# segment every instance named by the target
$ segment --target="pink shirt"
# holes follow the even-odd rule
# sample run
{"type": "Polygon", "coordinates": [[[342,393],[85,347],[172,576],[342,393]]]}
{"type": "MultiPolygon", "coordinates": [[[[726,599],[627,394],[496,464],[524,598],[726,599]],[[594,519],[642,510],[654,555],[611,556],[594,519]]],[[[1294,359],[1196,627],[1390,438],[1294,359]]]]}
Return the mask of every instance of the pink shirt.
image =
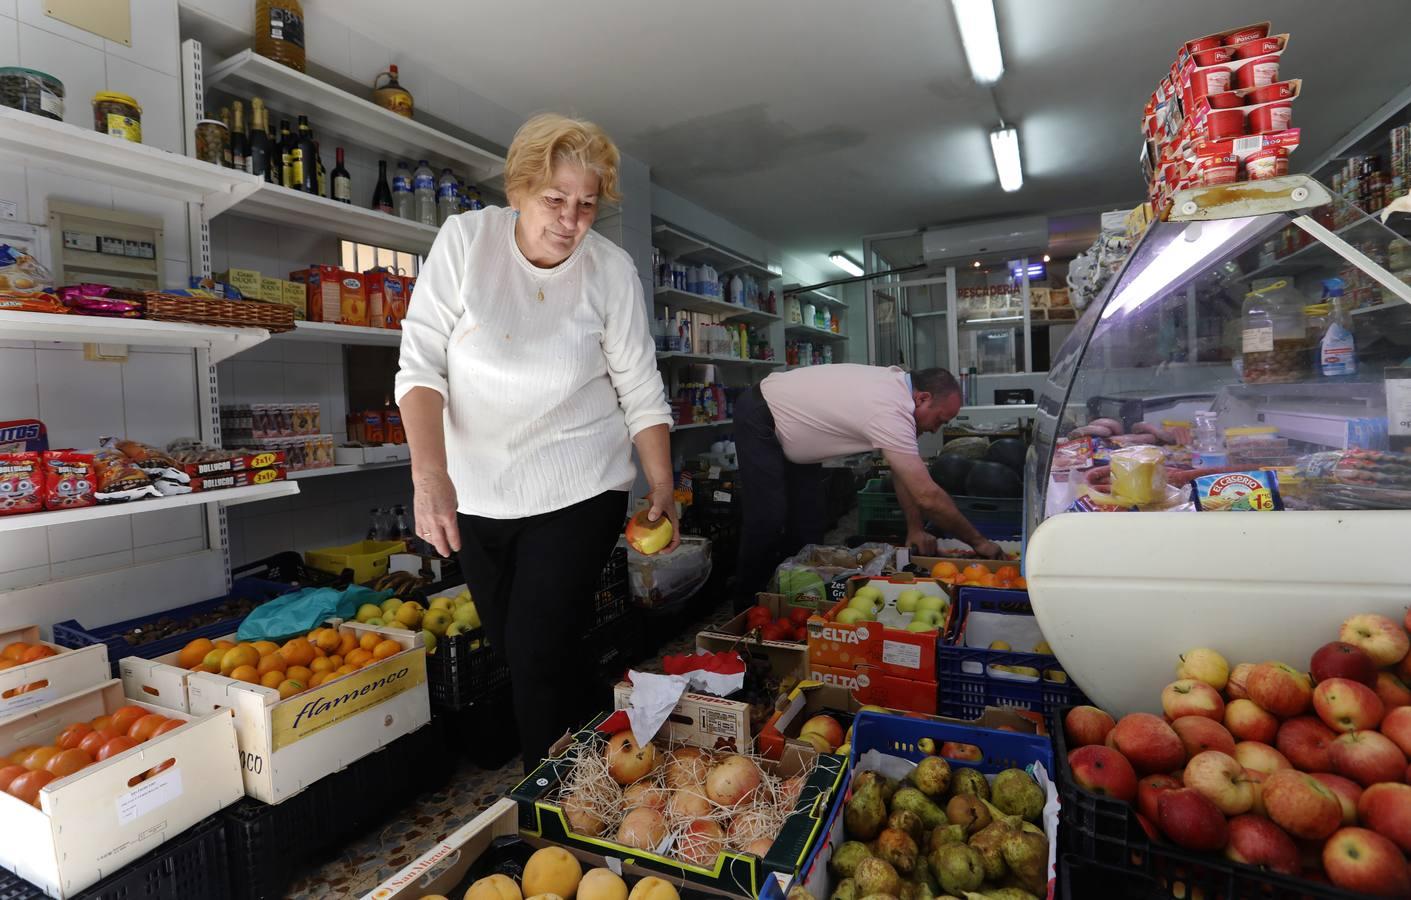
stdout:
{"type": "Polygon", "coordinates": [[[768,376],[760,386],[775,421],[776,433],[785,454],[792,463],[810,464],[846,455],[881,450],[919,455],[914,404],[908,376],[901,368],[843,364],[806,367],[768,376]]]}

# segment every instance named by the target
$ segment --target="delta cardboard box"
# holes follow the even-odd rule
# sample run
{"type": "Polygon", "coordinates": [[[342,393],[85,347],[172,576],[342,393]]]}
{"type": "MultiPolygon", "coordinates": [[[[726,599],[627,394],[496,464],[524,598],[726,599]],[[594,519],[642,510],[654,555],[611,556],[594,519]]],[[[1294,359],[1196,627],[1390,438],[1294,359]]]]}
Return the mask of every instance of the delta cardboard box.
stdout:
{"type": "MultiPolygon", "coordinates": [[[[807,680],[791,691],[779,711],[773,714],[757,736],[756,743],[759,754],[772,759],[778,759],[786,746],[805,748],[812,746],[798,738],[804,724],[817,715],[831,715],[843,726],[849,725],[856,714],[867,708],[883,711],[876,706],[868,707],[858,701],[855,695],[844,686],[807,680]]],[[[908,711],[887,711],[939,722],[1041,735],[1047,734],[1041,713],[988,706],[978,718],[967,720],[930,715],[908,711]]]]}
{"type": "Polygon", "coordinates": [[[0,721],[27,710],[108,680],[111,674],[105,645],[98,644],[78,649],[71,649],[41,640],[38,626],[26,626],[0,632],[0,655],[20,642],[26,646],[11,651],[23,658],[20,649],[42,647],[52,650],[53,654],[26,663],[5,659],[0,665],[9,667],[0,668],[0,721]]]}
{"type": "Polygon", "coordinates": [[[939,683],[892,675],[866,664],[856,667],[830,667],[810,663],[807,680],[837,687],[849,692],[860,705],[882,707],[888,709],[929,714],[935,714],[938,709],[939,683]]]}
{"type": "Polygon", "coordinates": [[[426,724],[430,717],[424,646],[420,633],[344,622],[338,632],[358,635],[374,632],[401,644],[403,651],[283,700],[277,690],[202,671],[188,671],[163,662],[173,655],[151,660],[128,657],[122,661],[123,684],[130,697],[150,702],[174,700],[184,695],[188,712],[194,716],[218,710],[233,710],[245,794],[267,803],[279,803],[320,778],[337,771],[426,724]]]}
{"type": "MultiPolygon", "coordinates": [[[[792,677],[801,678],[807,671],[808,649],[806,642],[765,640],[757,636],[746,637],[751,630],[748,624],[748,612],[743,612],[719,627],[699,632],[696,639],[696,648],[711,652],[736,650],[746,654],[753,660],[765,663],[770,674],[781,679],[792,677]]],[[[793,606],[784,595],[760,593],[757,597],[757,605],[767,606],[775,619],[788,616],[791,610],[797,609],[812,612],[812,607],[793,606]]]]}
{"type": "MultiPolygon", "coordinates": [[[[612,714],[602,714],[571,738],[563,739],[540,766],[509,793],[519,805],[520,833],[591,854],[631,860],[636,866],[681,885],[705,887],[736,896],[757,897],[772,874],[792,879],[821,833],[848,762],[840,756],[790,748],[779,762],[765,761],[762,766],[778,777],[787,778],[809,772],[794,806],[764,857],[723,849],[712,863],[701,867],[663,854],[671,846],[665,839],[655,852],[636,849],[605,838],[574,833],[555,795],[582,752],[601,752],[603,734],[596,729],[612,714]]],[[[656,738],[663,746],[676,743],[665,734],[671,729],[665,725],[656,738]]]]}
{"type": "Polygon", "coordinates": [[[120,682],[113,679],[0,722],[0,755],[8,755],[23,747],[52,744],[65,727],[132,705],[187,723],[48,784],[39,791],[37,808],[9,794],[0,794],[0,864],[60,900],[74,895],[242,797],[234,724],[226,711],[191,717],[124,698],[120,682]]]}
{"type": "Polygon", "coordinates": [[[857,576],[849,580],[846,597],[822,615],[814,615],[808,622],[808,658],[810,668],[855,669],[868,665],[884,674],[920,681],[934,682],[936,678],[935,649],[939,636],[947,631],[953,605],[944,585],[932,579],[899,574],[888,577],[857,576]],[[897,610],[897,601],[903,591],[920,590],[922,594],[944,598],[941,625],[934,630],[913,632],[905,628],[910,615],[897,610]],[[880,591],[885,602],[873,621],[841,622],[838,618],[863,586],[875,587],[880,591]]]}

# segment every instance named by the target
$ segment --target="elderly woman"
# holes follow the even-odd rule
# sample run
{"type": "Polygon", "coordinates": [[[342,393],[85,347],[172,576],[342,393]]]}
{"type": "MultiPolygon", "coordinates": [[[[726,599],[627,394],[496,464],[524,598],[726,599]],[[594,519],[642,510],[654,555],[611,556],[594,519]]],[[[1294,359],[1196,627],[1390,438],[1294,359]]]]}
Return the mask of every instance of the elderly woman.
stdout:
{"type": "Polygon", "coordinates": [[[417,532],[444,556],[456,552],[490,640],[508,659],[525,771],[532,769],[560,735],[586,722],[592,663],[583,646],[597,579],[623,527],[635,474],[633,444],[650,484],[651,519],[676,518],[669,447],[670,412],[656,364],[641,283],[628,254],[591,229],[601,201],[617,201],[619,152],[610,138],[595,124],[547,114],[532,118],[518,130],[508,153],[504,178],[510,209],[492,208],[456,215],[443,224],[418,279],[403,331],[395,391],[410,446],[417,532]]]}

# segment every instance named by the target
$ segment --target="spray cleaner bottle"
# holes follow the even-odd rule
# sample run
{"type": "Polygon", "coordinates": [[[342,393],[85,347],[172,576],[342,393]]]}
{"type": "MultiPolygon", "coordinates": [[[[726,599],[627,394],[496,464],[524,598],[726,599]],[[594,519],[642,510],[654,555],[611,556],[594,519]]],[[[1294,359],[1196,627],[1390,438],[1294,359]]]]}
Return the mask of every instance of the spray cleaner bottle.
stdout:
{"type": "Polygon", "coordinates": [[[1355,342],[1349,315],[1344,304],[1344,281],[1338,277],[1323,281],[1323,302],[1329,303],[1332,309],[1332,317],[1320,345],[1320,360],[1321,374],[1326,378],[1356,376],[1357,368],[1355,342]]]}

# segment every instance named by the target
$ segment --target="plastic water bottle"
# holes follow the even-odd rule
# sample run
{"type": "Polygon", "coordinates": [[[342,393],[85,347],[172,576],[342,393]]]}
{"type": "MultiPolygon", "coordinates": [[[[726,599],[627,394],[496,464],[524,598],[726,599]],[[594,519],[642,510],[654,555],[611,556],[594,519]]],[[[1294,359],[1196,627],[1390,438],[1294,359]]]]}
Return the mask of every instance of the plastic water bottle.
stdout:
{"type": "Polygon", "coordinates": [[[392,195],[395,214],[400,218],[406,220],[415,220],[415,208],[413,190],[413,176],[407,163],[404,161],[397,164],[397,168],[392,180],[392,195]]]}
{"type": "Polygon", "coordinates": [[[436,176],[426,160],[420,160],[413,176],[413,191],[415,203],[415,219],[422,224],[434,227],[438,225],[436,201],[436,176]]]}
{"type": "Polygon", "coordinates": [[[460,189],[456,178],[449,168],[444,168],[437,182],[436,195],[436,207],[437,225],[443,225],[448,218],[460,212],[460,189]]]}
{"type": "Polygon", "coordinates": [[[730,294],[729,299],[732,303],[743,306],[747,306],[744,282],[738,273],[730,278],[729,286],[730,294]]]}

